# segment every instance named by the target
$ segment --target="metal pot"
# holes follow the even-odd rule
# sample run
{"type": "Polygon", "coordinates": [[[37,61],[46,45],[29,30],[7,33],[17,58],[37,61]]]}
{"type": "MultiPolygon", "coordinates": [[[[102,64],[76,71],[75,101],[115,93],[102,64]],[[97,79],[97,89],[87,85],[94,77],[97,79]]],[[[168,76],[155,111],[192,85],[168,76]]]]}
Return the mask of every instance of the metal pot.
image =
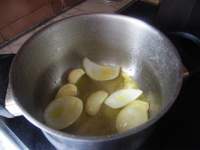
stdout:
{"type": "MultiPolygon", "coordinates": [[[[84,15],[74,17],[57,22],[43,29],[33,36],[23,45],[12,63],[9,79],[9,87],[7,93],[6,102],[5,106],[10,113],[14,115],[24,115],[31,123],[40,128],[49,141],[58,149],[83,150],[123,150],[136,149],[145,139],[150,133],[155,122],[167,112],[174,102],[178,94],[182,84],[183,75],[182,70],[183,66],[175,48],[171,42],[160,32],[151,26],[139,20],[120,15],[106,14],[95,14],[91,15],[84,15]],[[43,111],[52,98],[57,88],[63,82],[61,77],[63,77],[66,70],[72,67],[80,67],[83,57],[87,57],[99,63],[116,64],[129,71],[137,81],[144,92],[151,97],[150,120],[144,124],[127,132],[108,136],[92,137],[80,136],[68,134],[60,131],[55,130],[45,125],[43,117],[43,111]]],[[[9,114],[4,110],[6,117],[9,114]]]]}

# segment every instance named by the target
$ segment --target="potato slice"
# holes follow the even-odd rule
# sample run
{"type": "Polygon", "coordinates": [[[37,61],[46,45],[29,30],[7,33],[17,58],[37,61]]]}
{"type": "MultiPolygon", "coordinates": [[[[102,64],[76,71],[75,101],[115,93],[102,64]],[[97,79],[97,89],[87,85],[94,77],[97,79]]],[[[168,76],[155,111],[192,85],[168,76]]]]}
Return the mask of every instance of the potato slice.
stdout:
{"type": "Polygon", "coordinates": [[[134,101],[121,110],[117,116],[116,123],[116,125],[117,131],[121,133],[138,126],[148,121],[148,116],[149,104],[146,102],[138,100],[134,101]]]}
{"type": "Polygon", "coordinates": [[[132,88],[137,89],[138,87],[137,83],[131,78],[132,77],[127,74],[128,73],[122,72],[122,76],[124,80],[124,88],[132,88]]]}
{"type": "Polygon", "coordinates": [[[108,97],[108,93],[104,91],[99,91],[92,93],[87,99],[86,106],[86,110],[87,114],[92,116],[96,115],[99,111],[101,106],[106,98],[108,97]]]}
{"type": "Polygon", "coordinates": [[[112,108],[119,108],[123,107],[129,103],[137,99],[143,92],[141,90],[137,89],[123,89],[119,90],[113,93],[105,100],[105,104],[111,107],[112,108]]]}
{"type": "Polygon", "coordinates": [[[76,96],[78,92],[76,85],[72,84],[66,84],[62,86],[58,91],[56,95],[55,99],[57,99],[61,97],[70,96],[76,96]]]}
{"type": "Polygon", "coordinates": [[[76,69],[74,69],[69,73],[68,78],[69,83],[71,83],[76,84],[79,79],[85,74],[84,70],[80,68],[76,69]]]}
{"type": "Polygon", "coordinates": [[[44,115],[45,122],[51,127],[55,129],[62,129],[67,127],[74,123],[79,117],[81,115],[83,108],[83,104],[82,102],[79,98],[71,96],[67,96],[60,98],[57,100],[52,101],[47,107],[45,110],[44,115]]]}
{"type": "Polygon", "coordinates": [[[87,58],[84,58],[83,63],[84,68],[86,72],[86,73],[91,79],[99,81],[105,81],[114,79],[118,77],[120,72],[120,67],[118,66],[107,66],[99,65],[92,61],[87,58]]]}

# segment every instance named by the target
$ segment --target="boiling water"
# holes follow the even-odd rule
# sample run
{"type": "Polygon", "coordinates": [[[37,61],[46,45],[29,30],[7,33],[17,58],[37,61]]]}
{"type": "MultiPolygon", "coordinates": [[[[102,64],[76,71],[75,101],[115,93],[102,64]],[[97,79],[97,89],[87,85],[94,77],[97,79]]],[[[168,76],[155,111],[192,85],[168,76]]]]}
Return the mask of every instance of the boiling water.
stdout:
{"type": "MultiPolygon", "coordinates": [[[[64,131],[68,133],[79,135],[92,136],[97,136],[108,135],[112,134],[117,133],[116,127],[115,126],[115,122],[117,115],[121,109],[113,109],[103,104],[100,110],[96,116],[89,116],[85,111],[85,109],[77,121],[69,127],[63,130],[64,131]]],[[[100,90],[104,90],[108,92],[110,94],[117,90],[122,89],[124,85],[124,79],[121,74],[118,78],[108,81],[96,81],[92,80],[86,75],[84,75],[77,84],[77,85],[79,92],[78,97],[83,100],[84,105],[85,107],[86,100],[89,95],[94,92],[100,90]]],[[[140,97],[141,98],[139,99],[146,100],[145,96],[144,95],[140,97]]]]}

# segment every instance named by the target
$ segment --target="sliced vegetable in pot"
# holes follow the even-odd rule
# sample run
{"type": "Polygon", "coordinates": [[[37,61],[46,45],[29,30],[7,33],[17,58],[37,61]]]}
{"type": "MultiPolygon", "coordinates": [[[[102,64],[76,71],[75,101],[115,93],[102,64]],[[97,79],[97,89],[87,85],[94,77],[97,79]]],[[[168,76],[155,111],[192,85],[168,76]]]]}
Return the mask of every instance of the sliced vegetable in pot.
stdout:
{"type": "Polygon", "coordinates": [[[71,83],[76,84],[81,77],[85,74],[84,70],[80,68],[76,69],[74,69],[69,73],[68,78],[69,83],[71,83]]]}
{"type": "Polygon", "coordinates": [[[149,103],[144,101],[138,100],[136,100],[129,104],[121,110],[117,116],[116,121],[116,125],[117,131],[121,133],[138,126],[148,121],[148,117],[149,103]]]}
{"type": "Polygon", "coordinates": [[[133,101],[137,99],[140,95],[142,95],[143,92],[141,90],[137,89],[122,89],[120,90],[119,90],[113,93],[105,100],[105,104],[111,107],[112,108],[121,108],[133,101]]]}
{"type": "Polygon", "coordinates": [[[93,93],[87,98],[86,106],[85,107],[87,108],[85,108],[88,115],[94,116],[95,115],[98,113],[101,107],[101,106],[106,98],[107,98],[108,94],[107,92],[103,91],[97,91],[93,93]]]}
{"type": "Polygon", "coordinates": [[[76,96],[78,92],[78,90],[76,86],[77,85],[71,84],[66,84],[62,86],[61,87],[58,91],[56,95],[55,99],[57,99],[61,97],[70,96],[76,96]]]}
{"type": "Polygon", "coordinates": [[[44,115],[45,122],[51,127],[55,129],[63,129],[69,126],[75,122],[79,117],[81,114],[83,109],[83,105],[82,100],[79,99],[79,98],[71,96],[65,96],[67,97],[63,97],[56,100],[54,100],[49,104],[45,110],[44,115]]]}
{"type": "Polygon", "coordinates": [[[138,84],[127,73],[122,71],[119,66],[106,66],[97,64],[85,57],[83,61],[83,66],[85,71],[81,68],[74,69],[69,73],[68,78],[68,82],[59,89],[55,97],[55,100],[50,103],[46,108],[44,113],[44,117],[46,124],[55,129],[64,129],[74,133],[86,134],[88,132],[92,132],[87,134],[92,135],[96,134],[101,135],[105,133],[110,133],[123,132],[140,125],[148,120],[149,104],[146,100],[146,96],[144,95],[142,90],[140,90],[138,84]],[[143,100],[144,101],[138,100],[138,98],[143,100]]]}
{"type": "Polygon", "coordinates": [[[94,80],[101,81],[105,81],[114,79],[118,77],[120,72],[120,67],[118,66],[107,66],[96,64],[96,63],[92,61],[87,58],[84,58],[83,62],[83,66],[85,70],[87,75],[94,80]]]}

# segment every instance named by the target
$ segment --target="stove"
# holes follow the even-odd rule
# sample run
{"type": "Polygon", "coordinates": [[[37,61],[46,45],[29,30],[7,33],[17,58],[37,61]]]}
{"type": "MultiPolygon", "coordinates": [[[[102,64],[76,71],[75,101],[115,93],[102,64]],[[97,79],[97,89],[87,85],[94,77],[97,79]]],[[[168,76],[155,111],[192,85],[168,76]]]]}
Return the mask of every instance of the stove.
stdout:
{"type": "MultiPolygon", "coordinates": [[[[198,96],[200,96],[198,87],[200,86],[200,43],[198,38],[194,37],[189,34],[181,33],[177,33],[160,29],[170,38],[177,48],[182,58],[184,64],[189,71],[191,75],[185,79],[182,89],[175,103],[168,113],[158,121],[157,126],[154,132],[140,149],[141,150],[196,150],[200,149],[200,124],[198,120],[200,112],[199,104],[199,100],[198,96]]],[[[53,150],[55,149],[46,139],[41,131],[26,120],[23,116],[10,119],[0,119],[4,122],[1,126],[5,126],[8,130],[15,134],[16,136],[21,142],[23,149],[39,150],[44,149],[53,150]]],[[[119,11],[118,13],[129,16],[138,18],[145,21],[154,26],[158,27],[157,23],[155,22],[156,14],[158,10],[158,7],[147,3],[141,2],[137,2],[132,5],[126,8],[119,11]]],[[[9,67],[14,55],[0,55],[0,105],[5,97],[5,92],[7,87],[8,81],[8,77],[9,67]]]]}

